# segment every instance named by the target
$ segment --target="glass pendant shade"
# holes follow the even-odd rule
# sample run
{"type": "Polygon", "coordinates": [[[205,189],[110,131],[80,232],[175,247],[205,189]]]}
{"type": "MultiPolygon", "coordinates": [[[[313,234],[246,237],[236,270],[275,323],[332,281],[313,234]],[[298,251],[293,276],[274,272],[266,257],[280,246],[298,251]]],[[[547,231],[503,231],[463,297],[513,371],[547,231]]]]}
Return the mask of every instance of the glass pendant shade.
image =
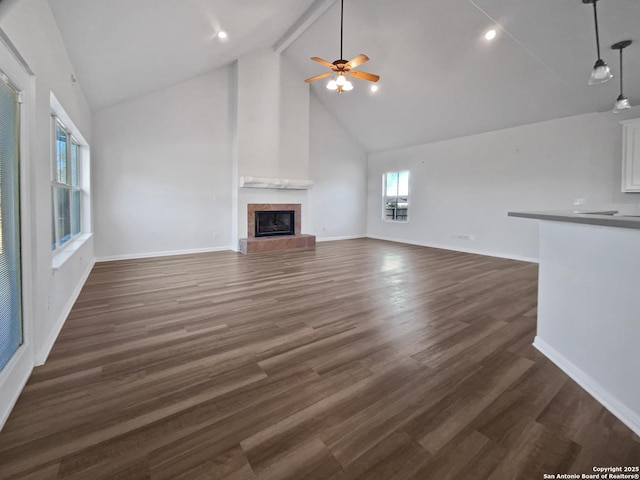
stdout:
{"type": "Polygon", "coordinates": [[[338,86],[336,80],[332,78],[327,84],[326,88],[334,91],[338,89],[338,86]]]}
{"type": "Polygon", "coordinates": [[[631,105],[628,99],[624,95],[620,95],[617,99],[614,106],[613,113],[617,113],[623,110],[630,109],[631,105]]]}
{"type": "Polygon", "coordinates": [[[349,91],[353,90],[353,86],[351,82],[347,80],[346,80],[345,84],[342,86],[342,90],[345,91],[349,91]]]}
{"type": "Polygon", "coordinates": [[[602,59],[598,59],[595,64],[591,73],[591,76],[588,82],[589,85],[593,85],[602,83],[606,82],[612,78],[613,76],[608,66],[602,59]]]}
{"type": "Polygon", "coordinates": [[[597,0],[583,0],[583,3],[588,4],[592,4],[593,8],[595,28],[597,59],[592,70],[588,85],[594,85],[606,82],[613,77],[609,68],[606,63],[602,60],[600,52],[599,30],[598,26],[597,5],[597,0]]]}

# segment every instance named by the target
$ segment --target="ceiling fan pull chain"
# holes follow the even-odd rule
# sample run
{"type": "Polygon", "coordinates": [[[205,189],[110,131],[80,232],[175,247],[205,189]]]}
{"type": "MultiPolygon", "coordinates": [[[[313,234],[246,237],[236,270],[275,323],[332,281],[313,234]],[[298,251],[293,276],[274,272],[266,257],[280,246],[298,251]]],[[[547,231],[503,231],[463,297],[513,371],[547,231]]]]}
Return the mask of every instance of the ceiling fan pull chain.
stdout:
{"type": "Polygon", "coordinates": [[[619,52],[620,72],[620,82],[619,80],[620,86],[620,96],[623,96],[623,69],[622,52],[623,48],[620,48],[619,52]]]}

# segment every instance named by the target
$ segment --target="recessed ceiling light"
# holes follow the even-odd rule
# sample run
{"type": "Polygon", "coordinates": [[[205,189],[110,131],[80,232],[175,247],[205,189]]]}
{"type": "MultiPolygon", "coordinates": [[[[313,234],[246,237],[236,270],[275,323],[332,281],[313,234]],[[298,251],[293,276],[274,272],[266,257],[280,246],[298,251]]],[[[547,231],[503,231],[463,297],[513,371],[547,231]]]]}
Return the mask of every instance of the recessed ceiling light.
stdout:
{"type": "Polygon", "coordinates": [[[228,36],[226,31],[221,30],[221,31],[218,32],[217,37],[222,40],[227,39],[228,36]]]}
{"type": "Polygon", "coordinates": [[[489,40],[493,40],[496,36],[497,35],[497,31],[495,29],[491,29],[485,33],[485,39],[489,40]]]}
{"type": "Polygon", "coordinates": [[[371,92],[377,92],[379,88],[377,85],[372,85],[370,88],[371,92]]]}

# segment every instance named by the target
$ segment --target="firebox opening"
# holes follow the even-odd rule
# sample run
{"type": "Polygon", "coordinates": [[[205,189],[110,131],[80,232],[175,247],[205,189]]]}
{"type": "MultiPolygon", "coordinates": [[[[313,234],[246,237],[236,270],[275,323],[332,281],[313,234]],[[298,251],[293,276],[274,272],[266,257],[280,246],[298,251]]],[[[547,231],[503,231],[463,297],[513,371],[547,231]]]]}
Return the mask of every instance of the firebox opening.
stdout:
{"type": "Polygon", "coordinates": [[[255,211],[255,237],[273,236],[280,235],[295,235],[295,211],[291,210],[283,210],[279,211],[255,211]]]}

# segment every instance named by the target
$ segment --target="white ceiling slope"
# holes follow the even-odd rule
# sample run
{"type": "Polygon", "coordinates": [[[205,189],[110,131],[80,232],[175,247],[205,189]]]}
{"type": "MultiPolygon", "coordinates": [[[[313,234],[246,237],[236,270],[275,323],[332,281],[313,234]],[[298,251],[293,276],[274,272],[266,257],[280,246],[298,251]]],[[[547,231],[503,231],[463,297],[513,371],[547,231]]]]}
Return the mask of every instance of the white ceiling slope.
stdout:
{"type": "MultiPolygon", "coordinates": [[[[634,105],[640,105],[640,0],[599,0],[598,5],[603,56],[617,78],[600,86],[585,85],[596,57],[592,7],[576,0],[344,0],[344,56],[347,60],[363,52],[372,59],[358,69],[381,75],[378,93],[369,93],[370,82],[354,79],[355,90],[341,95],[325,90],[325,79],[311,84],[318,99],[344,123],[346,129],[370,152],[442,140],[583,113],[610,110],[618,92],[618,56],[609,45],[627,38],[636,42],[625,50],[625,92],[634,105]],[[490,44],[482,37],[488,28],[498,28],[498,37],[490,44]]],[[[310,0],[49,0],[79,79],[94,111],[165,87],[226,64],[253,49],[274,44],[315,1],[310,0]],[[213,35],[220,26],[229,32],[229,41],[221,44],[213,35]]],[[[295,68],[291,71],[303,79],[326,71],[323,66],[308,59],[317,55],[331,62],[339,57],[340,1],[336,2],[283,52],[295,68]]]]}
{"type": "Polygon", "coordinates": [[[72,62],[92,110],[96,111],[161,89],[223,66],[256,48],[273,45],[310,6],[314,0],[49,0],[72,62]],[[221,28],[229,33],[228,41],[222,42],[214,36],[221,28]]]}
{"type": "MultiPolygon", "coordinates": [[[[640,0],[600,0],[598,6],[603,56],[617,77],[604,85],[586,86],[590,71],[596,59],[596,50],[592,7],[579,0],[400,0],[391,2],[383,0],[344,0],[344,55],[347,60],[362,52],[372,59],[358,69],[381,75],[379,91],[371,95],[368,82],[354,80],[354,91],[340,95],[325,89],[325,81],[315,82],[312,87],[317,96],[344,124],[369,152],[425,143],[590,112],[610,110],[618,93],[618,58],[609,45],[626,38],[636,41],[624,52],[625,92],[634,105],[640,105],[640,0]],[[483,36],[487,29],[498,27],[498,38],[488,43],[483,36]]],[[[308,59],[314,55],[333,61],[339,56],[339,5],[338,1],[284,53],[306,77],[322,73],[323,67],[308,59]]]]}

